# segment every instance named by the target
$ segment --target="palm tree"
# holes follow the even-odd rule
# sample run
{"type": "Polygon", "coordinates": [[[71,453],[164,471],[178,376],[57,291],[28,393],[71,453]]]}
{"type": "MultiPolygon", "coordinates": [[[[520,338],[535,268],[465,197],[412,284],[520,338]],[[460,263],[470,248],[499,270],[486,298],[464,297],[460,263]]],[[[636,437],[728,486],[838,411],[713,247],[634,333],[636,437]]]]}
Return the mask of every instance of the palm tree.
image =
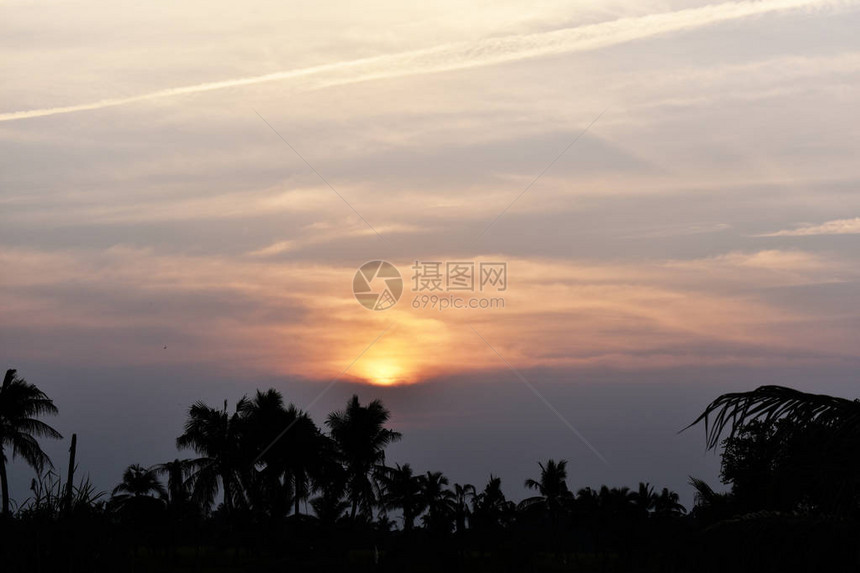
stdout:
{"type": "Polygon", "coordinates": [[[456,526],[456,532],[464,532],[466,528],[466,520],[470,517],[469,502],[474,500],[476,493],[474,485],[468,484],[454,484],[454,491],[455,518],[456,526]]]}
{"type": "Polygon", "coordinates": [[[174,506],[178,506],[182,505],[188,501],[188,493],[187,482],[188,474],[192,472],[195,465],[192,460],[183,460],[175,459],[174,461],[162,463],[153,468],[157,475],[167,475],[167,490],[169,503],[174,506]]]}
{"type": "Polygon", "coordinates": [[[501,478],[490,475],[489,481],[482,492],[473,498],[473,523],[478,528],[487,528],[494,529],[506,525],[513,516],[515,509],[515,504],[507,500],[501,488],[501,478]]]}
{"type": "Polygon", "coordinates": [[[600,489],[598,495],[598,499],[600,508],[607,516],[618,517],[626,517],[635,512],[636,507],[633,503],[632,493],[628,487],[614,487],[610,488],[604,484],[600,489]]]}
{"type": "Polygon", "coordinates": [[[567,477],[567,460],[556,461],[549,458],[546,465],[539,463],[541,471],[539,480],[527,479],[524,484],[526,488],[538,491],[539,495],[525,499],[520,504],[520,509],[541,508],[547,512],[553,525],[556,525],[559,516],[573,499],[573,494],[568,488],[566,481],[567,477]]]}
{"type": "Polygon", "coordinates": [[[319,475],[325,452],[331,451],[327,441],[311,418],[291,404],[285,409],[281,395],[277,390],[271,389],[265,392],[258,391],[253,399],[246,403],[243,410],[249,447],[258,450],[257,463],[265,465],[261,472],[267,474],[282,484],[284,491],[292,493],[295,516],[300,514],[300,502],[307,499],[314,488],[314,480],[319,475]]]}
{"type": "Polygon", "coordinates": [[[50,399],[34,385],[18,377],[14,368],[6,371],[0,393],[0,489],[2,489],[2,516],[9,516],[9,494],[6,467],[8,459],[4,448],[10,447],[12,459],[20,455],[39,475],[45,466],[52,467],[50,459],[40,447],[37,438],[42,437],[61,439],[62,437],[54,428],[36,418],[43,415],[56,415],[58,410],[50,399]]]}
{"type": "Polygon", "coordinates": [[[124,471],[121,483],[113,489],[112,494],[113,498],[142,497],[152,497],[156,496],[163,499],[167,497],[168,493],[164,486],[158,478],[158,472],[157,468],[146,468],[138,464],[132,464],[124,471]]]}
{"type": "Polygon", "coordinates": [[[730,516],[733,511],[733,501],[731,493],[719,493],[714,491],[712,487],[703,480],[690,476],[689,482],[693,487],[695,491],[694,500],[694,506],[691,512],[691,516],[704,518],[707,521],[717,521],[730,516]]]}
{"type": "Polygon", "coordinates": [[[425,475],[421,476],[420,481],[421,495],[428,512],[423,520],[428,529],[444,532],[450,532],[451,520],[455,511],[454,493],[447,489],[448,479],[440,472],[434,472],[428,471],[425,475]]]}
{"type": "Polygon", "coordinates": [[[383,427],[390,417],[390,413],[378,399],[363,407],[355,394],[348,402],[344,410],[331,413],[326,422],[343,463],[347,471],[347,489],[351,507],[350,517],[354,520],[360,506],[364,513],[369,515],[375,502],[372,480],[372,473],[375,467],[385,465],[385,447],[401,438],[401,433],[383,427]]]}
{"type": "Polygon", "coordinates": [[[398,464],[393,467],[382,467],[377,471],[382,493],[382,501],[386,509],[400,509],[402,513],[404,531],[411,531],[414,526],[414,520],[424,509],[426,504],[422,496],[422,482],[419,476],[415,476],[411,467],[408,463],[402,466],[398,464]]]}
{"type": "Polygon", "coordinates": [[[320,475],[318,479],[318,489],[321,494],[312,499],[310,503],[318,519],[324,524],[332,525],[341,519],[350,507],[349,503],[344,500],[346,488],[346,471],[339,463],[335,463],[330,458],[324,457],[320,475]]]}
{"type": "Polygon", "coordinates": [[[151,518],[164,508],[167,492],[163,485],[158,478],[157,468],[146,468],[138,464],[130,465],[124,472],[121,483],[113,489],[110,503],[123,517],[135,520],[151,518]]]}
{"type": "Polygon", "coordinates": [[[686,509],[680,502],[679,494],[664,487],[660,494],[655,496],[654,501],[654,515],[662,517],[682,515],[686,513],[686,509]]]}
{"type": "Polygon", "coordinates": [[[245,502],[242,480],[243,472],[250,470],[252,462],[247,451],[241,445],[242,427],[242,411],[245,407],[246,398],[238,402],[235,414],[228,414],[226,400],[223,410],[214,409],[199,401],[190,407],[183,434],[177,438],[176,444],[179,449],[190,448],[202,456],[193,462],[196,468],[188,481],[193,491],[192,498],[205,509],[210,507],[219,491],[223,489],[224,509],[229,512],[237,505],[241,505],[245,502]]]}
{"type": "Polygon", "coordinates": [[[656,507],[657,497],[652,486],[646,482],[640,482],[637,490],[630,493],[629,497],[632,504],[637,510],[640,516],[646,516],[656,507]]]}
{"type": "Polygon", "coordinates": [[[750,422],[758,420],[767,425],[783,419],[800,428],[814,424],[819,427],[831,428],[841,435],[849,434],[856,439],[860,434],[860,401],[825,395],[807,393],[784,387],[771,385],[760,387],[750,392],[730,393],[722,395],[708,405],[704,412],[695,420],[688,427],[704,422],[706,433],[707,447],[712,450],[719,445],[721,436],[728,429],[729,435],[734,435],[744,426],[750,422]]]}
{"type": "MultiPolygon", "coordinates": [[[[704,422],[707,449],[716,449],[720,444],[742,446],[744,434],[761,433],[764,438],[763,448],[769,450],[771,459],[781,461],[775,469],[778,483],[792,492],[786,499],[789,506],[806,504],[838,513],[855,510],[860,502],[860,401],[826,395],[807,393],[780,386],[762,386],[752,391],[724,394],[715,399],[689,427],[704,422]],[[720,442],[724,433],[728,434],[727,441],[720,442]]],[[[742,448],[729,448],[723,454],[724,471],[728,453],[736,456],[742,448]]],[[[731,465],[743,465],[754,460],[748,459],[734,459],[731,465]]]]}

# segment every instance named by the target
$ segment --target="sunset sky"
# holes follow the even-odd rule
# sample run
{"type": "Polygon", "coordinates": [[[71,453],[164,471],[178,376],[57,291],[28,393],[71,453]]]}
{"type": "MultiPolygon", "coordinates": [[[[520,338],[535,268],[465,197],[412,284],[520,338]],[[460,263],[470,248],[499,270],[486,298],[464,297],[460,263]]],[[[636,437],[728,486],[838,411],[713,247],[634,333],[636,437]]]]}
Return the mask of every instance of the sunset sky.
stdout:
{"type": "MultiPolygon", "coordinates": [[[[0,362],[47,391],[61,410],[55,425],[65,435],[78,432],[80,465],[104,488],[113,487],[125,465],[171,460],[188,404],[200,398],[216,405],[263,387],[275,387],[320,422],[352,393],[387,402],[405,439],[390,451],[391,459],[482,485],[493,471],[515,499],[540,458],[567,458],[573,487],[646,480],[683,491],[690,473],[716,483],[717,458],[705,453],[701,429],[677,434],[718,393],[775,383],[856,397],[860,349],[860,2],[846,0],[474,2],[128,2],[3,0],[0,8],[0,362]],[[494,261],[508,264],[503,309],[414,309],[410,267],[417,261],[494,261]],[[395,308],[374,313],[357,304],[351,289],[356,268],[369,260],[390,260],[403,274],[405,291],[395,308]]],[[[24,499],[31,474],[19,464],[13,470],[13,496],[24,499]]],[[[65,458],[66,441],[48,447],[59,466],[65,458]]]]}

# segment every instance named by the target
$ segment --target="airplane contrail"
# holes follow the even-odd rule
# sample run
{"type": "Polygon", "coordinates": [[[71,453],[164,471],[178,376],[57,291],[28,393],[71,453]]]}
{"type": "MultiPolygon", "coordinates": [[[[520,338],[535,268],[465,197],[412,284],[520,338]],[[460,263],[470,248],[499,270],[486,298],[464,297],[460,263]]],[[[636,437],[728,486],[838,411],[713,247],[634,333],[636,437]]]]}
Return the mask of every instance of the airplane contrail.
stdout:
{"type": "Polygon", "coordinates": [[[19,120],[102,109],[158,99],[271,82],[306,78],[317,79],[314,87],[319,88],[375,80],[466,69],[499,64],[531,58],[587,51],[684,30],[689,30],[741,18],[783,11],[834,8],[857,5],[859,0],[762,0],[713,4],[701,7],[628,18],[539,33],[491,38],[473,42],[442,45],[430,48],[352,60],[266,74],[166,89],[128,97],[104,99],[84,104],[1,113],[0,122],[19,120]]]}

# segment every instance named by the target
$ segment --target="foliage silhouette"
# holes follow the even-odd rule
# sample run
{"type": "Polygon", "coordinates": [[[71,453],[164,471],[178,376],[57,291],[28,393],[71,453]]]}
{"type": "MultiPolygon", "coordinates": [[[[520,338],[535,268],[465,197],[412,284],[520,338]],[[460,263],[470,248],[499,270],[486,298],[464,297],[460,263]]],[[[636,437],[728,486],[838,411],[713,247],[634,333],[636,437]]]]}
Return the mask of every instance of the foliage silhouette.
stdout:
{"type": "Polygon", "coordinates": [[[58,409],[49,398],[34,385],[17,376],[16,370],[10,369],[6,371],[0,391],[0,490],[2,490],[2,516],[8,516],[10,512],[7,470],[7,448],[13,458],[20,456],[39,474],[45,466],[52,467],[51,460],[40,447],[37,438],[44,437],[55,439],[61,439],[59,432],[38,418],[44,415],[55,415],[58,409]]]}
{"type": "Polygon", "coordinates": [[[373,400],[366,407],[360,404],[358,397],[354,395],[349,401],[345,409],[330,414],[326,422],[336,446],[337,453],[347,473],[346,486],[351,507],[350,518],[354,520],[360,508],[365,519],[370,519],[376,499],[373,481],[373,473],[378,466],[383,466],[385,462],[385,447],[401,438],[401,434],[384,427],[390,417],[390,413],[379,400],[373,400]]]}
{"type": "Polygon", "coordinates": [[[355,395],[321,427],[274,389],[239,399],[233,409],[192,404],[176,447],[195,451],[197,459],[177,459],[149,467],[129,465],[107,503],[87,479],[73,489],[72,511],[62,511],[63,484],[54,472],[36,474],[30,495],[8,520],[0,520],[0,564],[8,571],[243,571],[248,570],[467,571],[712,571],[857,570],[860,562],[853,546],[860,531],[856,437],[846,401],[802,393],[762,390],[718,398],[696,422],[712,420],[707,430],[708,448],[722,447],[722,479],[732,490],[719,493],[702,480],[689,478],[697,497],[689,515],[675,492],[643,481],[632,487],[570,485],[567,460],[551,459],[537,463],[540,473],[522,482],[534,494],[517,504],[505,497],[501,479],[491,474],[480,492],[471,484],[452,484],[440,470],[416,472],[409,463],[386,465],[386,448],[402,436],[388,426],[390,413],[378,399],[363,405],[355,395]],[[717,446],[711,444],[717,425],[717,446]]]}

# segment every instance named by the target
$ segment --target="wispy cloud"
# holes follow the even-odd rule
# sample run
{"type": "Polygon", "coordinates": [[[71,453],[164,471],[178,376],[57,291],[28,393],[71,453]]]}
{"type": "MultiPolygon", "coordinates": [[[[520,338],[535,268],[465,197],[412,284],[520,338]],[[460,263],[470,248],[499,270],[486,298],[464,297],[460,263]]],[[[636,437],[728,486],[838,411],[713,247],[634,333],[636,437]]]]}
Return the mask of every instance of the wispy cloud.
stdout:
{"type": "MultiPolygon", "coordinates": [[[[326,243],[345,238],[371,237],[376,234],[373,229],[368,228],[364,225],[351,227],[335,226],[328,223],[320,222],[307,226],[305,230],[314,233],[302,238],[281,240],[259,249],[247,253],[255,257],[267,257],[300,250],[308,246],[326,243]]],[[[391,234],[416,233],[430,230],[430,229],[413,225],[399,224],[391,224],[375,227],[378,232],[385,235],[391,234]]]]}
{"type": "Polygon", "coordinates": [[[466,69],[540,57],[593,50],[666,34],[683,31],[743,18],[785,11],[833,8],[857,5],[857,0],[763,0],[756,2],[728,2],[695,8],[628,18],[539,33],[487,38],[476,42],[448,44],[431,48],[345,61],[297,69],[160,90],[129,97],[104,99],[89,103],[2,113],[0,121],[10,121],[109,108],[159,99],[278,81],[313,79],[312,88],[382,79],[466,69]]]}
{"type": "Polygon", "coordinates": [[[832,235],[855,234],[860,234],[860,217],[856,217],[851,219],[843,219],[828,221],[824,223],[815,225],[805,225],[793,230],[781,230],[777,232],[755,235],[761,237],[800,236],[832,235]]]}

